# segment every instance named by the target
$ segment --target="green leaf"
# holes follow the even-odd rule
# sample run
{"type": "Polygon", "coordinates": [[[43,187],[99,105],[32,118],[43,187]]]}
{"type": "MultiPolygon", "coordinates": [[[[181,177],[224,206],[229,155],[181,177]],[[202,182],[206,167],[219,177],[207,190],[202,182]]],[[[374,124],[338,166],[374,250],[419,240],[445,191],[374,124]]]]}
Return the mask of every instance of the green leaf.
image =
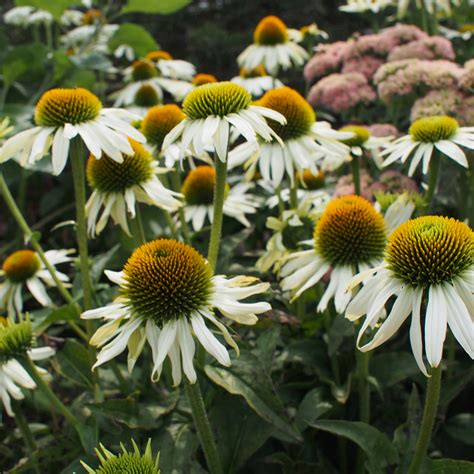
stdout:
{"type": "Polygon", "coordinates": [[[381,473],[385,473],[395,465],[398,464],[398,453],[386,435],[375,428],[365,423],[340,420],[320,420],[309,425],[317,429],[329,432],[335,435],[344,437],[349,439],[358,445],[365,453],[367,457],[366,465],[368,472],[372,474],[381,473]]]}
{"type": "Polygon", "coordinates": [[[325,391],[322,387],[318,387],[308,392],[303,399],[298,409],[295,419],[295,424],[299,430],[303,430],[308,425],[312,423],[326,413],[332,408],[332,404],[327,401],[325,391]]]}
{"type": "Polygon", "coordinates": [[[271,436],[275,429],[272,425],[262,420],[256,413],[251,410],[241,398],[233,397],[224,392],[220,392],[220,396],[213,402],[213,406],[209,413],[210,421],[216,432],[216,437],[219,441],[219,445],[218,449],[223,465],[223,471],[229,474],[237,471],[247,459],[255,453],[267,440],[271,436]]]}
{"type": "Polygon", "coordinates": [[[392,352],[390,353],[382,353],[373,357],[370,363],[370,370],[371,374],[378,382],[382,388],[386,388],[396,384],[408,378],[420,374],[414,358],[412,354],[407,352],[392,352]],[[386,370],[389,366],[390,370],[386,370]]]}
{"type": "Polygon", "coordinates": [[[472,474],[474,471],[474,463],[468,461],[448,459],[439,459],[437,460],[429,460],[423,464],[422,474],[472,474]]]}
{"type": "Polygon", "coordinates": [[[96,82],[96,78],[95,74],[91,71],[83,70],[75,70],[67,78],[63,83],[63,87],[83,87],[89,89],[93,89],[96,82]]]}
{"type": "Polygon", "coordinates": [[[39,9],[48,11],[56,18],[54,19],[59,19],[62,14],[66,9],[70,7],[78,4],[77,0],[15,0],[15,4],[18,6],[33,6],[39,9]]]}
{"type": "Polygon", "coordinates": [[[120,45],[125,44],[134,49],[136,56],[144,56],[149,52],[160,48],[155,40],[147,30],[140,26],[132,23],[123,23],[109,41],[109,47],[112,52],[120,45]]]}
{"type": "Polygon", "coordinates": [[[86,348],[76,341],[71,339],[66,341],[66,343],[62,350],[56,354],[63,374],[63,375],[69,378],[79,385],[92,389],[93,387],[91,368],[92,364],[91,363],[90,355],[86,348]]]}
{"type": "Polygon", "coordinates": [[[333,320],[333,322],[327,334],[328,338],[328,355],[331,357],[337,353],[342,343],[346,337],[350,337],[355,333],[355,329],[354,324],[349,321],[342,315],[337,315],[333,320]]]}
{"type": "Polygon", "coordinates": [[[79,318],[76,308],[72,305],[66,305],[52,310],[46,318],[40,321],[38,325],[35,324],[36,320],[34,322],[35,333],[40,334],[47,330],[50,325],[56,322],[61,321],[68,321],[75,320],[79,318]]]}
{"type": "Polygon", "coordinates": [[[451,437],[465,444],[474,445],[474,415],[470,413],[461,413],[450,418],[445,425],[444,428],[451,437]]]}
{"type": "Polygon", "coordinates": [[[9,87],[16,80],[23,76],[27,73],[32,74],[44,69],[44,64],[46,60],[47,49],[44,45],[37,43],[33,43],[31,44],[19,46],[10,50],[5,56],[2,66],[2,71],[4,83],[9,87]]]}
{"type": "Polygon", "coordinates": [[[249,406],[265,420],[276,428],[281,436],[290,442],[301,442],[302,438],[296,427],[294,427],[285,414],[283,405],[276,393],[268,373],[262,366],[258,358],[251,354],[242,352],[240,358],[234,361],[231,367],[226,368],[207,365],[205,367],[205,372],[212,381],[234,395],[239,395],[245,398],[249,406]]]}
{"type": "Polygon", "coordinates": [[[75,426],[80,438],[82,444],[86,453],[93,452],[98,445],[99,441],[99,432],[97,420],[93,417],[89,417],[85,423],[81,423],[75,426]]]}
{"type": "Polygon", "coordinates": [[[191,0],[128,0],[127,4],[122,8],[121,13],[122,14],[133,12],[161,14],[166,15],[173,13],[183,8],[191,3],[191,0]]]}

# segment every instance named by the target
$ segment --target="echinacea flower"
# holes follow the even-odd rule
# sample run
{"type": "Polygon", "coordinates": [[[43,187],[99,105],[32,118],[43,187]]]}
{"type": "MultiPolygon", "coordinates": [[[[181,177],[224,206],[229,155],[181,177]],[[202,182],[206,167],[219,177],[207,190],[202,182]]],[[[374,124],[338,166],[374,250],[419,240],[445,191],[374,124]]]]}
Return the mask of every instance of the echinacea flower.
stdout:
{"type": "MultiPolygon", "coordinates": [[[[200,231],[205,223],[206,218],[211,225],[213,221],[213,201],[216,176],[215,167],[206,165],[200,165],[190,171],[183,183],[181,190],[184,196],[184,206],[185,218],[187,222],[191,222],[192,226],[195,231],[200,231]]],[[[223,211],[224,215],[234,218],[246,227],[250,227],[250,223],[245,214],[254,214],[257,212],[258,204],[248,192],[253,184],[242,182],[230,187],[227,183],[223,211]]]]}
{"type": "Polygon", "coordinates": [[[120,445],[122,452],[117,455],[106,449],[104,445],[100,444],[100,449],[95,449],[96,454],[100,462],[100,466],[96,469],[92,468],[83,461],[80,462],[88,474],[113,474],[117,473],[144,474],[160,474],[159,463],[159,453],[154,457],[152,452],[151,443],[151,439],[148,440],[144,454],[142,455],[136,442],[132,439],[133,451],[128,451],[121,442],[120,445]]]}
{"type": "Polygon", "coordinates": [[[29,24],[28,20],[30,16],[36,9],[32,6],[18,6],[12,8],[3,14],[3,19],[6,24],[17,26],[26,26],[29,24]]]}
{"type": "Polygon", "coordinates": [[[182,157],[189,148],[197,156],[202,155],[206,144],[211,144],[214,148],[219,159],[223,162],[227,160],[228,145],[231,128],[249,142],[257,143],[257,135],[266,141],[280,138],[267,123],[265,118],[269,118],[280,124],[285,124],[285,118],[279,113],[261,106],[252,105],[252,98],[249,92],[241,86],[230,82],[221,82],[217,83],[209,83],[198,87],[188,94],[183,103],[183,111],[186,116],[166,137],[163,144],[164,150],[181,137],[181,153],[182,157]]]}
{"type": "Polygon", "coordinates": [[[160,97],[152,86],[148,84],[143,84],[136,92],[133,99],[133,103],[125,107],[127,110],[141,118],[143,118],[151,107],[158,106],[161,102],[160,97]]]}
{"type": "Polygon", "coordinates": [[[158,164],[144,146],[134,141],[130,141],[134,153],[127,155],[123,155],[123,163],[118,163],[107,156],[103,156],[99,161],[92,155],[87,160],[87,180],[93,191],[86,205],[87,224],[89,235],[93,237],[104,229],[110,217],[130,236],[127,216],[135,219],[137,202],[141,202],[167,210],[172,211],[181,206],[179,199],[181,195],[166,188],[157,177],[158,174],[167,173],[168,169],[159,167],[158,164]],[[99,219],[99,212],[103,206],[104,209],[99,219]]]}
{"type": "Polygon", "coordinates": [[[164,50],[150,51],[146,56],[146,58],[153,62],[163,77],[187,81],[191,81],[196,72],[194,65],[187,61],[174,59],[171,54],[164,50]]]}
{"type": "Polygon", "coordinates": [[[231,79],[231,81],[242,86],[248,90],[253,97],[259,97],[268,90],[278,87],[283,87],[283,83],[280,81],[268,75],[264,67],[260,65],[250,71],[242,67],[239,72],[239,75],[231,79]]]}
{"type": "Polygon", "coordinates": [[[229,345],[238,350],[226,327],[215,313],[215,309],[229,319],[241,324],[252,325],[258,320],[256,315],[271,310],[270,304],[264,302],[240,303],[240,300],[266,291],[269,285],[265,283],[257,283],[255,278],[240,276],[229,279],[221,275],[214,275],[206,260],[191,246],[172,240],[162,239],[149,242],[136,249],[127,262],[122,272],[106,272],[107,276],[120,287],[119,296],[112,305],[84,312],[82,319],[104,319],[107,323],[99,328],[90,341],[92,345],[102,347],[94,367],[100,366],[123,352],[128,345],[128,366],[132,369],[146,342],[151,346],[153,361],[152,380],[158,380],[166,357],[171,361],[173,383],[177,386],[182,380],[182,370],[191,383],[196,383],[196,374],[193,363],[195,348],[193,333],[207,352],[217,359],[220,364],[227,366],[231,364],[227,349],[206,326],[206,320],[215,325],[229,345]]]}
{"type": "Polygon", "coordinates": [[[409,130],[409,134],[397,139],[388,145],[381,155],[386,158],[382,166],[387,166],[399,160],[404,164],[410,156],[411,161],[408,173],[409,177],[413,175],[418,164],[422,162],[422,174],[428,174],[429,166],[434,151],[451,159],[465,168],[469,167],[467,159],[462,147],[474,150],[474,127],[459,127],[458,123],[454,118],[447,116],[434,116],[419,119],[412,123],[409,130]]]}
{"type": "Polygon", "coordinates": [[[232,168],[242,164],[249,169],[248,175],[258,166],[263,179],[278,188],[286,174],[293,184],[295,172],[308,169],[317,175],[317,163],[327,157],[337,159],[347,156],[350,148],[337,140],[352,137],[352,133],[344,133],[333,130],[329,123],[316,121],[316,115],[310,104],[296,91],[288,86],[268,91],[258,102],[261,106],[280,114],[287,120],[284,124],[277,123],[269,119],[268,123],[276,135],[283,141],[284,147],[279,143],[261,143],[259,149],[251,143],[239,145],[231,152],[228,167],[232,168]]]}
{"type": "Polygon", "coordinates": [[[102,108],[102,104],[98,97],[86,89],[80,88],[71,89],[52,89],[44,93],[36,105],[35,114],[36,127],[22,131],[7,140],[0,149],[0,162],[6,161],[14,156],[18,157],[23,165],[32,164],[46,155],[52,144],[52,163],[54,174],[59,175],[66,165],[69,154],[70,142],[75,139],[80,137],[90,152],[99,159],[104,153],[118,162],[122,162],[122,153],[129,154],[133,152],[128,137],[141,142],[145,142],[145,137],[127,122],[133,120],[133,115],[123,109],[107,108],[102,108]]]}
{"type": "MultiPolygon", "coordinates": [[[[34,361],[42,360],[54,356],[55,350],[48,346],[33,348],[34,338],[31,325],[29,321],[24,321],[17,323],[13,323],[7,320],[5,321],[0,321],[0,399],[7,414],[12,417],[15,415],[11,405],[11,397],[15,400],[21,400],[25,398],[21,388],[32,390],[36,388],[36,384],[18,359],[22,357],[26,357],[34,361]]],[[[39,375],[47,381],[50,377],[48,372],[44,369],[36,366],[35,368],[39,375]]]]}
{"type": "Polygon", "coordinates": [[[364,285],[347,307],[346,317],[352,321],[367,315],[360,329],[357,341],[358,348],[364,352],[374,349],[391,338],[411,314],[410,341],[415,360],[423,374],[428,375],[423,361],[422,302],[426,296],[426,308],[424,312],[424,343],[427,361],[431,367],[438,367],[442,358],[443,347],[448,325],[456,339],[470,357],[474,359],[474,311],[472,294],[474,290],[474,234],[467,225],[454,219],[440,216],[423,216],[404,223],[390,236],[382,265],[355,276],[350,285],[355,286],[365,281],[364,285]],[[380,311],[395,296],[391,311],[376,332],[372,340],[361,347],[360,342],[368,327],[373,327],[378,322],[380,311]]]}
{"type": "MultiPolygon", "coordinates": [[[[54,287],[55,283],[50,273],[45,267],[36,252],[28,249],[15,251],[4,260],[0,274],[5,279],[0,285],[0,305],[8,309],[8,313],[11,317],[22,312],[23,306],[23,289],[25,285],[28,289],[36,301],[44,307],[51,306],[52,302],[46,291],[45,283],[48,287],[54,287]]],[[[52,266],[72,261],[71,254],[75,250],[51,250],[45,252],[45,257],[52,266]]],[[[56,270],[57,277],[67,286],[69,279],[66,275],[56,270]]]]}
{"type": "Polygon", "coordinates": [[[346,4],[339,7],[339,10],[349,13],[363,13],[369,11],[373,13],[378,13],[382,10],[388,7],[393,5],[393,0],[347,0],[346,4]]]}
{"type": "Polygon", "coordinates": [[[279,18],[275,16],[267,16],[260,21],[255,30],[254,35],[254,43],[246,48],[238,57],[237,61],[240,66],[250,70],[262,64],[272,76],[276,76],[279,68],[286,70],[294,66],[302,66],[308,57],[308,55],[304,48],[292,41],[288,33],[288,29],[284,22],[279,18]]]}
{"type": "Polygon", "coordinates": [[[317,284],[328,271],[332,270],[329,284],[318,305],[317,310],[322,313],[327,307],[330,300],[334,297],[335,308],[338,313],[343,313],[350,299],[350,294],[346,292],[348,284],[355,274],[381,262],[386,243],[387,229],[383,216],[374,209],[370,202],[359,196],[346,196],[333,200],[329,203],[315,226],[313,239],[306,242],[312,245],[313,249],[296,252],[288,256],[279,273],[283,278],[280,284],[283,291],[290,291],[293,300],[297,298],[307,289],[317,284]]]}

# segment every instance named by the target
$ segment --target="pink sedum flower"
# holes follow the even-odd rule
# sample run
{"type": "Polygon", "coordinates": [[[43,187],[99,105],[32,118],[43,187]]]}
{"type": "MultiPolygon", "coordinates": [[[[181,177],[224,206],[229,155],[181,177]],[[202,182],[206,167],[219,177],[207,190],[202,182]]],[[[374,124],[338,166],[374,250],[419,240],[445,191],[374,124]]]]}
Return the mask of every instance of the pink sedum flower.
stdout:
{"type": "Polygon", "coordinates": [[[382,66],[385,62],[383,59],[372,56],[361,56],[352,58],[345,61],[342,70],[342,74],[356,72],[364,75],[368,80],[372,79],[372,78],[380,66],[382,66]]]}
{"type": "Polygon", "coordinates": [[[453,61],[455,58],[455,53],[451,43],[447,38],[440,36],[434,36],[415,41],[395,47],[388,56],[388,61],[395,61],[407,59],[416,59],[429,60],[444,59],[453,61]]]}
{"type": "Polygon", "coordinates": [[[400,24],[396,24],[395,26],[387,28],[381,31],[379,35],[384,37],[385,40],[394,47],[415,41],[430,37],[426,33],[419,28],[414,25],[400,24]]]}
{"type": "Polygon", "coordinates": [[[324,44],[318,45],[315,49],[315,54],[306,65],[304,69],[304,76],[306,81],[310,82],[332,73],[336,72],[340,69],[345,52],[349,46],[348,42],[341,41],[330,44],[324,44]]]}

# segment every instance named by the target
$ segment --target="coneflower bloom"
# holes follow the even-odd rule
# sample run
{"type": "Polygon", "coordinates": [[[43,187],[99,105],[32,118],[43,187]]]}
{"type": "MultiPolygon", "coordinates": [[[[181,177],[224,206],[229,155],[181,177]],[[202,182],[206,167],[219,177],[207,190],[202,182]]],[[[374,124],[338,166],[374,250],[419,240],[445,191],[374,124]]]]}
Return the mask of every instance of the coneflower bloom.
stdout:
{"type": "Polygon", "coordinates": [[[187,61],[174,59],[169,52],[162,50],[150,51],[146,56],[146,58],[153,62],[162,76],[166,78],[177,79],[191,82],[196,72],[194,65],[187,61]]]}
{"type": "Polygon", "coordinates": [[[149,109],[160,104],[161,104],[161,100],[155,89],[151,85],[147,84],[143,84],[137,91],[134,96],[133,103],[125,107],[127,110],[141,118],[145,116],[149,109]]]}
{"type": "Polygon", "coordinates": [[[86,89],[80,88],[72,89],[52,89],[43,94],[36,106],[35,113],[36,127],[21,132],[8,139],[0,149],[0,163],[16,156],[23,165],[33,164],[47,154],[52,144],[52,165],[54,174],[59,175],[66,165],[69,154],[70,141],[79,136],[90,152],[99,159],[104,153],[118,162],[122,162],[122,153],[129,154],[133,151],[127,137],[142,142],[146,141],[144,136],[129,123],[135,117],[125,110],[112,108],[102,108],[102,104],[99,98],[86,89]]]}
{"type": "MultiPolygon", "coordinates": [[[[8,415],[13,417],[14,413],[11,403],[11,397],[15,400],[21,400],[25,398],[21,388],[32,390],[36,388],[36,384],[17,358],[22,357],[27,357],[33,361],[42,360],[53,356],[55,352],[52,348],[47,346],[43,347],[33,348],[34,338],[30,322],[26,321],[15,324],[7,321],[0,321],[0,399],[5,410],[8,415]]],[[[36,370],[42,378],[48,380],[50,377],[48,371],[36,366],[36,370]]]]}
{"type": "MultiPolygon", "coordinates": [[[[0,285],[0,305],[8,310],[8,314],[13,318],[17,314],[21,313],[23,309],[23,291],[25,285],[36,301],[44,307],[51,306],[53,303],[47,293],[45,284],[50,287],[56,286],[54,281],[50,273],[45,267],[36,252],[28,249],[15,251],[4,260],[0,275],[4,280],[0,285]]],[[[72,261],[71,255],[75,250],[51,250],[45,252],[45,257],[52,266],[72,261]]],[[[63,273],[56,270],[56,274],[61,281],[68,287],[69,278],[63,273]]]]}
{"type": "Polygon", "coordinates": [[[474,127],[459,127],[458,122],[454,118],[447,116],[432,116],[418,119],[411,124],[408,135],[399,138],[388,144],[386,148],[381,154],[385,159],[383,166],[387,166],[399,160],[403,163],[411,156],[411,161],[408,173],[409,177],[413,175],[418,164],[422,162],[422,174],[428,174],[429,166],[433,153],[436,151],[458,163],[465,168],[469,167],[467,158],[462,148],[474,149],[474,127]]]}
{"type": "Polygon", "coordinates": [[[265,142],[280,138],[266,122],[265,118],[269,118],[280,124],[285,123],[285,118],[279,113],[261,106],[253,105],[250,93],[243,87],[230,82],[220,82],[218,83],[209,83],[198,87],[188,94],[183,103],[183,111],[186,116],[166,137],[163,144],[164,149],[181,138],[181,154],[184,155],[188,149],[196,156],[201,156],[206,145],[212,144],[220,161],[226,161],[231,128],[238,135],[242,135],[246,141],[256,143],[258,134],[265,142]]]}
{"type": "Polygon", "coordinates": [[[88,474],[111,474],[115,473],[160,474],[159,463],[159,453],[154,457],[152,452],[151,443],[151,439],[148,440],[144,454],[142,455],[139,448],[134,440],[132,439],[133,452],[127,450],[121,442],[120,445],[122,452],[117,455],[106,449],[104,445],[100,444],[100,449],[95,449],[96,454],[100,462],[100,466],[96,469],[92,468],[83,461],[80,462],[88,474]]]}
{"type": "Polygon", "coordinates": [[[283,83],[279,80],[274,78],[267,74],[267,72],[264,67],[260,65],[250,71],[244,68],[240,68],[239,75],[231,79],[231,81],[242,86],[248,90],[253,97],[257,98],[272,88],[283,87],[283,83]]]}
{"type": "Polygon", "coordinates": [[[367,315],[359,333],[357,343],[360,350],[366,352],[384,343],[395,334],[407,318],[411,315],[410,340],[413,353],[419,369],[428,376],[423,360],[422,315],[424,311],[424,342],[427,361],[431,367],[438,367],[442,358],[443,347],[448,325],[459,344],[474,359],[474,310],[472,297],[474,289],[474,233],[467,225],[454,219],[440,216],[423,216],[404,223],[390,235],[383,264],[355,276],[350,285],[355,286],[364,281],[364,285],[347,307],[346,317],[352,321],[367,315]],[[374,327],[380,316],[380,311],[395,296],[391,310],[371,341],[360,347],[360,342],[368,327],[374,327]],[[422,302],[426,297],[426,309],[422,312],[422,302]]]}
{"type": "Polygon", "coordinates": [[[214,275],[206,260],[191,246],[172,240],[162,239],[149,242],[141,246],[131,255],[122,272],[106,272],[107,276],[119,286],[119,296],[112,305],[84,312],[82,319],[103,319],[107,322],[97,330],[90,342],[94,346],[102,347],[94,367],[100,366],[120,354],[128,347],[129,371],[132,369],[146,342],[151,346],[153,361],[152,380],[158,380],[166,357],[171,361],[173,383],[177,386],[182,380],[182,370],[192,384],[197,380],[193,362],[195,349],[193,333],[207,352],[217,359],[222,365],[229,366],[231,362],[226,348],[206,326],[206,320],[215,325],[229,345],[238,350],[226,327],[215,313],[215,309],[227,318],[242,324],[251,325],[256,323],[258,314],[268,311],[271,307],[267,302],[241,303],[240,300],[266,291],[269,285],[265,283],[257,283],[255,278],[240,276],[229,279],[221,275],[214,275]]]}
{"type": "MultiPolygon", "coordinates": [[[[185,218],[187,222],[191,222],[194,230],[197,231],[201,230],[207,220],[211,225],[213,221],[213,202],[216,174],[214,166],[200,165],[190,171],[185,179],[181,190],[184,196],[184,205],[185,218]]],[[[251,194],[247,194],[252,185],[251,183],[242,182],[230,187],[227,183],[223,211],[224,215],[234,218],[246,227],[251,226],[245,214],[255,214],[259,205],[251,194]]]]}
{"type": "Polygon", "coordinates": [[[126,233],[130,234],[127,217],[134,218],[136,211],[136,203],[141,202],[170,211],[174,211],[181,206],[180,194],[166,188],[156,176],[170,171],[165,168],[161,168],[144,146],[131,140],[133,154],[123,156],[123,163],[118,163],[105,155],[98,161],[92,154],[87,161],[87,180],[93,191],[86,205],[86,211],[89,235],[93,237],[104,229],[111,216],[115,224],[119,224],[126,233]],[[99,219],[99,213],[103,206],[104,209],[99,219]]]}
{"type": "Polygon", "coordinates": [[[355,274],[381,262],[386,243],[387,229],[383,216],[376,211],[370,202],[358,196],[345,196],[334,200],[329,203],[315,226],[313,239],[306,243],[313,245],[311,249],[294,253],[288,257],[281,269],[281,288],[285,291],[290,291],[293,300],[297,298],[307,289],[312,287],[321,280],[326,273],[331,270],[330,282],[318,305],[317,310],[321,312],[325,310],[330,300],[334,297],[335,307],[338,313],[343,313],[350,299],[350,294],[346,292],[348,284],[355,274]]]}
{"type": "Polygon", "coordinates": [[[259,150],[252,142],[239,145],[232,151],[229,157],[229,169],[243,164],[248,170],[247,178],[251,175],[258,165],[263,180],[271,182],[273,186],[278,187],[286,174],[293,184],[295,172],[309,169],[314,174],[318,173],[317,164],[328,156],[340,159],[348,155],[349,147],[337,140],[353,137],[353,132],[340,132],[333,130],[327,122],[318,122],[314,111],[310,104],[296,91],[288,87],[282,87],[267,92],[258,102],[261,106],[283,115],[287,121],[283,124],[268,119],[268,124],[276,135],[280,137],[285,146],[283,147],[278,143],[262,143],[259,150]]]}
{"type": "Polygon", "coordinates": [[[267,16],[260,21],[254,32],[254,43],[246,48],[237,58],[238,64],[250,71],[261,64],[272,76],[276,76],[279,68],[285,70],[294,66],[302,66],[308,58],[308,53],[300,46],[291,40],[288,32],[288,28],[282,20],[275,16],[267,16]]]}

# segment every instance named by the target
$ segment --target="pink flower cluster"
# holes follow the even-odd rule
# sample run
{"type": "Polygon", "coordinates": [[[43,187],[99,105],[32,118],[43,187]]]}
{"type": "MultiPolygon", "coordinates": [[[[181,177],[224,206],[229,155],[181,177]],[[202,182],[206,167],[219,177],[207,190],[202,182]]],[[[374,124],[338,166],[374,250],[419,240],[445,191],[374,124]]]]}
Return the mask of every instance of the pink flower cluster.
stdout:
{"type": "Polygon", "coordinates": [[[404,96],[413,92],[423,93],[424,91],[429,90],[455,87],[463,71],[461,67],[452,62],[444,60],[437,60],[433,61],[413,59],[394,61],[381,66],[374,77],[374,81],[377,86],[379,97],[386,103],[390,103],[395,96],[404,96]]]}
{"type": "Polygon", "coordinates": [[[459,79],[459,87],[464,91],[472,93],[474,89],[474,59],[467,61],[464,65],[464,70],[462,74],[459,79]]]}
{"type": "MultiPolygon", "coordinates": [[[[370,175],[363,169],[360,176],[361,186],[361,196],[370,201],[375,201],[375,192],[391,193],[418,192],[419,188],[414,180],[406,176],[402,173],[394,170],[385,171],[380,175],[379,180],[374,182],[370,175]]],[[[355,194],[352,175],[345,175],[338,179],[335,189],[334,197],[338,197],[355,194]]]]}
{"type": "Polygon", "coordinates": [[[466,126],[474,124],[474,96],[468,96],[462,92],[456,89],[431,90],[426,96],[416,100],[411,110],[410,120],[414,121],[420,118],[437,115],[450,115],[457,119],[461,126],[466,126]]]}
{"type": "Polygon", "coordinates": [[[372,78],[381,65],[385,63],[384,59],[379,58],[372,56],[361,56],[359,57],[353,57],[345,61],[342,69],[342,73],[346,73],[357,72],[362,74],[369,80],[372,78]]]}
{"type": "Polygon", "coordinates": [[[388,61],[395,61],[407,59],[411,59],[434,60],[438,59],[455,60],[455,54],[451,42],[443,36],[433,36],[414,41],[395,47],[388,56],[388,61]]]}
{"type": "Polygon", "coordinates": [[[401,45],[426,38],[429,36],[423,31],[414,25],[402,24],[396,24],[395,26],[387,28],[382,30],[380,34],[384,36],[385,40],[389,42],[393,47],[401,45]]]}
{"type": "Polygon", "coordinates": [[[306,65],[304,69],[304,76],[307,81],[310,82],[316,79],[327,75],[331,73],[336,72],[340,69],[345,52],[348,47],[349,43],[341,41],[330,44],[322,44],[317,46],[315,50],[315,54],[306,65]]]}
{"type": "Polygon", "coordinates": [[[392,136],[397,137],[399,134],[399,130],[394,125],[387,123],[381,123],[379,124],[374,124],[367,126],[367,128],[372,136],[377,137],[387,137],[392,136]]]}
{"type": "Polygon", "coordinates": [[[324,78],[314,85],[309,92],[308,97],[308,101],[315,107],[322,107],[334,113],[339,113],[350,109],[360,104],[368,104],[374,101],[377,97],[375,91],[369,84],[365,76],[359,73],[348,73],[344,74],[332,74],[324,78]]]}

